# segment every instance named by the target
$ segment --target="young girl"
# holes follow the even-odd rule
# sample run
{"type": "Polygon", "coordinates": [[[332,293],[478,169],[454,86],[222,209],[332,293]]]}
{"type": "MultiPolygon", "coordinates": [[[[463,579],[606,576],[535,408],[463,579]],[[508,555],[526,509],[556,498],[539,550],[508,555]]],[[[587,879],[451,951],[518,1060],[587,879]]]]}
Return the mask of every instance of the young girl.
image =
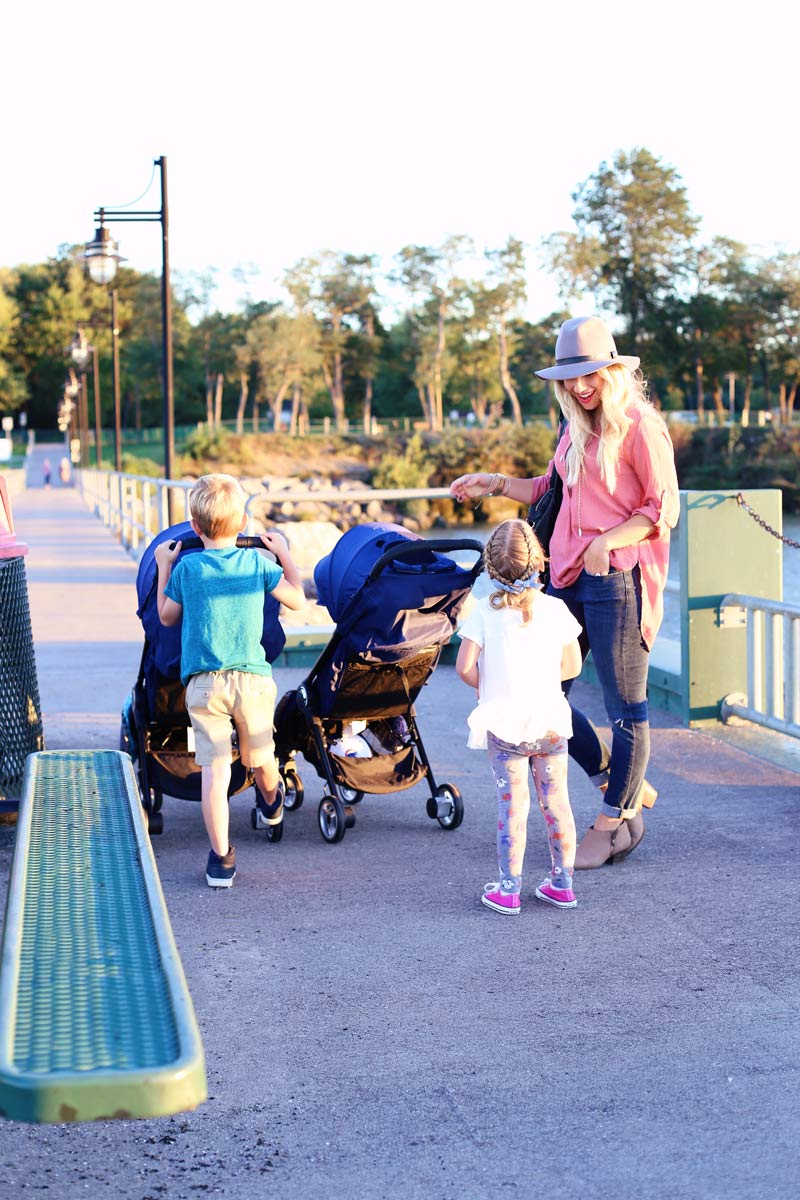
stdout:
{"type": "Polygon", "coordinates": [[[496,589],[478,601],[460,629],[461,644],[455,668],[464,682],[478,689],[478,704],[468,718],[470,748],[487,748],[497,790],[498,808],[497,848],[499,880],[485,885],[482,904],[505,915],[519,915],[521,882],[530,799],[527,774],[530,767],[546,826],[552,867],[550,875],[535,889],[537,898],[560,908],[574,908],[577,903],[571,886],[575,851],[575,827],[567,790],[567,742],[572,733],[571,712],[560,683],[580,673],[581,655],[577,639],[582,629],[563,602],[539,591],[538,577],[546,559],[531,527],[519,519],[505,521],[492,532],[485,549],[486,570],[496,589]]]}

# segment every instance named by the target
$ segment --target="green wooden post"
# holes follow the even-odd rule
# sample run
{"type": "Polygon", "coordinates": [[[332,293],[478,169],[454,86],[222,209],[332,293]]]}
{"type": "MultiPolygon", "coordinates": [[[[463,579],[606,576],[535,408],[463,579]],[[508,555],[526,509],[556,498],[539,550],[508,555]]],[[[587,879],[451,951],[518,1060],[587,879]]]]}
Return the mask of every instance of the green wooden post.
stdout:
{"type": "MultiPolygon", "coordinates": [[[[731,692],[747,692],[746,627],[721,627],[718,606],[725,595],[733,592],[782,601],[782,543],[759,525],[736,501],[737,491],[682,491],[680,495],[681,511],[681,656],[684,720],[690,725],[720,720],[720,703],[731,692]]],[[[775,530],[782,531],[782,497],[779,489],[743,491],[744,500],[775,530]]]]}

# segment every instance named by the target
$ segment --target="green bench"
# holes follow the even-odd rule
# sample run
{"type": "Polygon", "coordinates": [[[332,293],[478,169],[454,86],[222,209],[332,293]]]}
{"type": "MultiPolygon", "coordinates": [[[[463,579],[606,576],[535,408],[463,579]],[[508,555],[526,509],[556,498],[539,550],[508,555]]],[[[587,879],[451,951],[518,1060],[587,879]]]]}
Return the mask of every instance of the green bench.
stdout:
{"type": "Polygon", "coordinates": [[[207,1098],[205,1066],[201,1040],[168,917],[130,758],[117,750],[35,752],[27,758],[3,935],[0,969],[0,1115],[29,1122],[64,1122],[155,1117],[193,1109],[207,1098]]]}

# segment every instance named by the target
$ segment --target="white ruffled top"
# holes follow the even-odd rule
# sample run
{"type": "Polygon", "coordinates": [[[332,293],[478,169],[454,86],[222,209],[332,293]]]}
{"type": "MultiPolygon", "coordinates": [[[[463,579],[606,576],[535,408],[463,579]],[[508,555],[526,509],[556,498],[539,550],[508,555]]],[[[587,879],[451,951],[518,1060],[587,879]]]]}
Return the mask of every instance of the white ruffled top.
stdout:
{"type": "Polygon", "coordinates": [[[519,609],[508,608],[492,609],[487,595],[478,599],[457,632],[482,648],[478,661],[480,683],[478,704],[468,717],[469,732],[468,747],[485,749],[489,730],[500,740],[516,745],[535,742],[552,732],[564,737],[572,736],[571,710],[561,688],[561,662],[563,647],[580,636],[581,627],[561,599],[536,592],[531,620],[526,624],[519,609]]]}

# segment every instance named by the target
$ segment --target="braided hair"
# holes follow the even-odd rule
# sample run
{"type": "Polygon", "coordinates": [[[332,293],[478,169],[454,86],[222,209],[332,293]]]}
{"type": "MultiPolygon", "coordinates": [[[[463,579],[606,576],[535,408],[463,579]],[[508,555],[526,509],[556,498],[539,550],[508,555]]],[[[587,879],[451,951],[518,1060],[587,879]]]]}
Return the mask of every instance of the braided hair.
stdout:
{"type": "Polygon", "coordinates": [[[490,606],[498,610],[505,607],[521,609],[524,623],[530,620],[532,604],[532,589],[538,588],[538,577],[545,564],[546,558],[540,543],[531,527],[522,519],[513,519],[502,522],[492,533],[485,546],[485,565],[489,577],[498,584],[498,589],[490,594],[490,606]]]}

